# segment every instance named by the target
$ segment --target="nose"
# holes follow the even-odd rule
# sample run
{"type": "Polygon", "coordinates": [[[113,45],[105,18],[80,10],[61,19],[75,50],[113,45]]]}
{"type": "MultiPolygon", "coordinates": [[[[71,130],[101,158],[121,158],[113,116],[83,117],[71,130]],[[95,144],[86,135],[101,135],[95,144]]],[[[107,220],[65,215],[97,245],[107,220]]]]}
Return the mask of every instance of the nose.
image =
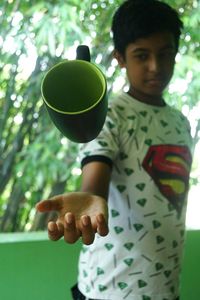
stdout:
{"type": "Polygon", "coordinates": [[[161,62],[159,58],[155,56],[156,57],[152,57],[149,61],[148,67],[150,72],[152,72],[156,73],[160,72],[161,68],[161,62]]]}

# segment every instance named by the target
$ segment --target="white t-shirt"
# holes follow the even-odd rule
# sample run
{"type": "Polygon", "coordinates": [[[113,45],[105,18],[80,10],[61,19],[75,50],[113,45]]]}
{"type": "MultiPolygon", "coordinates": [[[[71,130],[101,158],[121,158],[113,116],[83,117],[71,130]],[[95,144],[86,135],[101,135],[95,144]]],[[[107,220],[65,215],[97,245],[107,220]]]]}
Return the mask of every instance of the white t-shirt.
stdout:
{"type": "Polygon", "coordinates": [[[154,106],[139,102],[127,94],[122,93],[111,102],[105,124],[99,136],[93,141],[83,146],[81,157],[83,164],[88,162],[97,160],[112,164],[112,176],[110,186],[108,203],[109,209],[109,234],[105,237],[96,236],[94,243],[89,246],[83,246],[80,256],[78,285],[81,292],[89,298],[112,300],[174,300],[179,294],[179,279],[181,259],[184,243],[185,221],[189,175],[191,160],[190,149],[192,145],[189,123],[181,113],[167,105],[162,107],[154,106]]]}

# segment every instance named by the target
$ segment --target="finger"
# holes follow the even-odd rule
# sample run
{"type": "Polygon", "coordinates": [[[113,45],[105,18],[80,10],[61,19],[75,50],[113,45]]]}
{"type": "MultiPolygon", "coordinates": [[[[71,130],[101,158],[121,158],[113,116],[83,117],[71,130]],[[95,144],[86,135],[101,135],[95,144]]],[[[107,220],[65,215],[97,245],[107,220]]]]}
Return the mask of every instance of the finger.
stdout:
{"type": "Polygon", "coordinates": [[[63,235],[63,231],[59,229],[57,224],[54,222],[49,222],[48,225],[48,236],[50,240],[55,241],[59,240],[63,235]]]}
{"type": "Polygon", "coordinates": [[[97,230],[98,234],[102,236],[106,236],[107,235],[109,231],[107,223],[103,214],[99,214],[96,218],[97,222],[97,230]]]}
{"type": "Polygon", "coordinates": [[[93,243],[95,235],[95,233],[92,226],[90,217],[85,215],[81,217],[81,228],[82,236],[82,240],[84,244],[89,245],[93,243]]]}
{"type": "Polygon", "coordinates": [[[57,211],[59,211],[62,207],[62,195],[57,195],[59,196],[56,196],[47,200],[40,201],[40,202],[36,204],[36,209],[40,212],[57,211]]]}
{"type": "Polygon", "coordinates": [[[68,213],[65,215],[64,224],[64,238],[67,243],[74,243],[78,240],[80,236],[80,232],[78,231],[76,227],[75,217],[72,213],[68,213]]]}

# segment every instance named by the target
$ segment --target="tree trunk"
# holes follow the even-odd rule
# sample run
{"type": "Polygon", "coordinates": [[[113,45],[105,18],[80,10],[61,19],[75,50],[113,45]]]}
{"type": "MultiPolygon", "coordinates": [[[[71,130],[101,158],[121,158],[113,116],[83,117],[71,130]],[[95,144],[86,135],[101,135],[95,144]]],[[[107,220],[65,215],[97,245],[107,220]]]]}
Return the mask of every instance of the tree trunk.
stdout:
{"type": "Polygon", "coordinates": [[[0,230],[3,232],[12,232],[16,230],[17,222],[17,218],[19,210],[21,203],[25,202],[25,196],[18,182],[16,180],[13,184],[13,186],[12,190],[6,210],[3,216],[2,221],[0,225],[0,230]]]}

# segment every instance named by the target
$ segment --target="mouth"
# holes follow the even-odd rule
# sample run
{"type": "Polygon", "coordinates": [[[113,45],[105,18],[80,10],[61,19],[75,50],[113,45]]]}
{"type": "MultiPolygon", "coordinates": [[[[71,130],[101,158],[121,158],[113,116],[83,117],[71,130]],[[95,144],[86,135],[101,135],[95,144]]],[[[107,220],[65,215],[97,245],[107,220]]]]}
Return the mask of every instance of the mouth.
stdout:
{"type": "Polygon", "coordinates": [[[146,87],[152,91],[153,93],[153,91],[157,93],[159,93],[163,91],[167,84],[166,85],[166,80],[165,80],[162,78],[153,78],[146,80],[146,87]]]}
{"type": "Polygon", "coordinates": [[[148,84],[154,86],[163,86],[165,82],[166,81],[162,78],[149,78],[151,79],[147,79],[146,82],[148,84]]]}

